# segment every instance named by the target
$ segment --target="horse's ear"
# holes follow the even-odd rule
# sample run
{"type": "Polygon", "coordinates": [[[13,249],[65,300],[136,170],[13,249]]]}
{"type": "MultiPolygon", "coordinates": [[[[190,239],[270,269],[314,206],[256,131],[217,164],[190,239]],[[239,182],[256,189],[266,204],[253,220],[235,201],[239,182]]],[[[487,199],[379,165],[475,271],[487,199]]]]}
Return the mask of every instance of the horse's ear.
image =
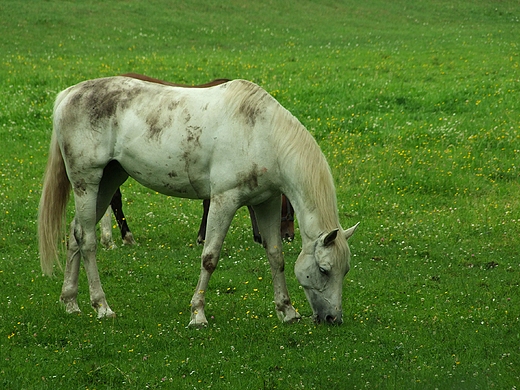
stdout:
{"type": "Polygon", "coordinates": [[[323,240],[323,244],[324,246],[328,246],[333,243],[334,240],[336,239],[339,229],[335,229],[326,235],[326,236],[323,240]]]}
{"type": "Polygon", "coordinates": [[[359,225],[359,221],[357,224],[348,229],[344,232],[345,239],[347,239],[348,240],[354,233],[359,225]]]}

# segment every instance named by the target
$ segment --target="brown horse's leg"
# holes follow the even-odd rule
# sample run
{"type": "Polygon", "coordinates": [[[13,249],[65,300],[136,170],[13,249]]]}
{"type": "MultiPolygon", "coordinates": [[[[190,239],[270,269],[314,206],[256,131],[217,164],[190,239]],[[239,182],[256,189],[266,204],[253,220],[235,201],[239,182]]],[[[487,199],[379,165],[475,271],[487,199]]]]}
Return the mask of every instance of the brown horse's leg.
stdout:
{"type": "Polygon", "coordinates": [[[259,230],[258,225],[256,218],[255,213],[252,207],[248,205],[248,208],[251,220],[252,225],[253,235],[254,242],[262,244],[262,238],[259,230]]]}
{"type": "Polygon", "coordinates": [[[206,234],[207,222],[209,209],[210,205],[210,201],[209,199],[205,199],[204,201],[203,199],[203,213],[201,221],[201,224],[198,232],[197,241],[198,244],[203,244],[205,240],[206,234]]]}
{"type": "Polygon", "coordinates": [[[120,230],[123,242],[128,245],[132,245],[135,244],[135,241],[127,223],[125,216],[122,209],[122,195],[119,187],[117,189],[111,200],[110,204],[114,214],[116,218],[117,223],[120,230]]]}
{"type": "Polygon", "coordinates": [[[282,201],[281,224],[281,237],[283,240],[292,241],[295,235],[294,230],[294,210],[288,198],[284,195],[282,195],[282,201]]]}

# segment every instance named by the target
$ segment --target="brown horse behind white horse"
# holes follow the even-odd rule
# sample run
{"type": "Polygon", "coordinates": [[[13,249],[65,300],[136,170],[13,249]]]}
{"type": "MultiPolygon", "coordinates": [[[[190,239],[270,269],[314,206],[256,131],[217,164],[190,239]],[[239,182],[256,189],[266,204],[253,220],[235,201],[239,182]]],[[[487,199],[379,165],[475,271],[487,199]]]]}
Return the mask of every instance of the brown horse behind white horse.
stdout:
{"type": "Polygon", "coordinates": [[[62,225],[71,187],[75,198],[75,217],[71,224],[64,281],[61,298],[68,312],[80,311],[77,302],[79,262],[83,259],[90,288],[91,303],[100,317],[115,315],[105,299],[96,263],[96,225],[104,213],[116,189],[130,176],[145,186],[166,195],[198,199],[211,199],[206,238],[202,253],[199,280],[191,301],[191,326],[206,326],[205,296],[210,278],[217,266],[223,241],[236,210],[243,205],[253,205],[271,268],[276,311],[282,321],[291,322],[301,318],[291,303],[286,284],[279,226],[282,192],[290,198],[298,216],[303,248],[295,265],[295,273],[305,292],[317,322],[342,323],[342,282],[349,269],[350,250],[347,243],[357,226],[344,230],[340,227],[334,186],[329,167],[316,142],[296,118],[259,86],[243,80],[236,80],[209,88],[199,89],[172,87],[124,77],[112,77],[87,81],[71,87],[60,93],[55,103],[53,123],[54,127],[39,209],[38,230],[42,270],[47,274],[53,274],[53,265],[58,259],[58,243],[63,237],[62,225]]]}

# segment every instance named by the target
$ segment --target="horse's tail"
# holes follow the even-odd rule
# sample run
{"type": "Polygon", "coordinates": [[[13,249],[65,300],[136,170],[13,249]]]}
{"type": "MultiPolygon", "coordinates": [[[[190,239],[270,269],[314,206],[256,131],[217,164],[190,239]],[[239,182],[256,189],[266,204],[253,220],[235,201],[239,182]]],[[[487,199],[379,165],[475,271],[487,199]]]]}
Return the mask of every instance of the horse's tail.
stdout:
{"type": "Polygon", "coordinates": [[[65,213],[71,189],[71,185],[66,172],[64,160],[58,144],[56,135],[54,131],[52,136],[48,160],[44,177],[42,193],[39,206],[38,219],[38,232],[40,259],[41,266],[43,273],[49,276],[53,274],[53,266],[55,262],[61,267],[59,260],[59,248],[58,244],[65,236],[65,213]]]}

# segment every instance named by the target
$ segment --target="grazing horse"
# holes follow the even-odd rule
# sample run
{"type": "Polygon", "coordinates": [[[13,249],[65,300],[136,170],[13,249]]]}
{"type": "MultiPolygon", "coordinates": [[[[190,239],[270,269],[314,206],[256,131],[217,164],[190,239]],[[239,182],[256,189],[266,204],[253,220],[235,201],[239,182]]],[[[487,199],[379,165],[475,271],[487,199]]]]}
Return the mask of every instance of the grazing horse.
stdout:
{"type": "Polygon", "coordinates": [[[315,140],[297,119],[262,88],[245,80],[237,80],[204,89],[174,87],[118,76],[82,82],[61,92],[54,103],[53,130],[38,215],[39,246],[42,270],[46,274],[51,275],[59,256],[58,243],[63,237],[63,223],[71,188],[74,194],[75,215],[70,227],[64,282],[60,298],[68,312],[80,312],[77,300],[80,260],[83,259],[89,284],[91,304],[99,318],[116,316],[108,304],[101,285],[96,259],[96,225],[106,210],[115,191],[130,176],[143,185],[165,195],[198,199],[210,199],[206,236],[202,252],[199,279],[191,301],[191,327],[206,326],[205,303],[209,280],[217,266],[223,242],[235,212],[243,205],[251,205],[254,210],[272,273],[276,314],[284,322],[295,322],[301,317],[292,305],[286,283],[280,226],[281,193],[289,197],[298,217],[303,248],[295,264],[295,273],[306,294],[315,322],[342,323],[342,282],[349,269],[350,252],[347,241],[354,233],[358,224],[344,231],[340,225],[335,189],[330,169],[315,140]]]}
{"type": "MultiPolygon", "coordinates": [[[[110,205],[116,219],[121,235],[124,244],[129,245],[136,244],[124,215],[122,207],[122,195],[120,189],[118,188],[111,200],[110,205]]],[[[289,241],[294,240],[294,211],[292,206],[286,196],[282,195],[281,235],[282,239],[289,241]]],[[[127,73],[122,75],[123,76],[164,85],[189,88],[206,88],[222,84],[231,81],[228,79],[216,79],[208,83],[193,86],[182,84],[177,84],[140,74],[132,73],[127,73]]],[[[112,237],[112,227],[110,213],[108,209],[101,220],[101,243],[107,248],[113,247],[114,243],[112,237]]],[[[197,243],[202,244],[205,238],[208,211],[209,213],[210,199],[203,200],[203,215],[197,237],[197,243]]],[[[251,218],[254,242],[262,243],[261,237],[252,206],[247,206],[251,218]]]]}

